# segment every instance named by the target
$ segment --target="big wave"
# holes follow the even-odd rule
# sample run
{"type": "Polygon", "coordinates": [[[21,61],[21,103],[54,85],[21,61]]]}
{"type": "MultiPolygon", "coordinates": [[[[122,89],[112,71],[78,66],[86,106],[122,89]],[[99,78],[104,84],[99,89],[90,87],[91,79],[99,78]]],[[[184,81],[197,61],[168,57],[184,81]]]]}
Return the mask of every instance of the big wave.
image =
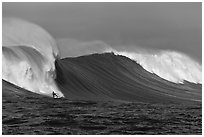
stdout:
{"type": "MultiPolygon", "coordinates": [[[[104,94],[104,98],[116,98],[114,94],[124,94],[125,95],[128,90],[128,98],[135,94],[135,97],[138,101],[138,95],[141,89],[145,91],[151,96],[158,91],[164,92],[170,96],[170,92],[179,91],[176,94],[180,94],[180,84],[173,84],[160,79],[151,74],[147,73],[137,66],[138,63],[146,70],[162,78],[175,83],[183,83],[185,92],[188,90],[192,90],[189,94],[185,95],[188,98],[195,94],[196,99],[200,100],[199,94],[195,93],[191,86],[186,88],[185,81],[202,84],[202,66],[198,63],[186,55],[175,51],[163,51],[145,52],[141,50],[131,51],[115,49],[103,42],[98,41],[90,42],[77,42],[77,45],[71,42],[72,46],[80,46],[75,47],[75,53],[70,50],[68,51],[72,53],[72,57],[76,55],[77,56],[91,54],[95,53],[112,52],[116,54],[125,56],[137,62],[132,63],[127,60],[107,54],[102,55],[95,61],[96,55],[85,58],[76,58],[76,63],[74,58],[65,59],[68,60],[60,59],[59,51],[55,41],[44,29],[34,24],[22,20],[10,18],[3,18],[3,44],[2,53],[3,79],[4,79],[16,85],[37,93],[51,96],[54,90],[60,97],[66,97],[80,99],[84,97],[90,98],[103,97],[101,96],[96,96],[88,93],[91,93],[99,92],[98,95],[104,94]],[[161,83],[162,87],[161,90],[159,85],[154,83],[161,83]],[[153,85],[148,85],[149,79],[153,85]],[[139,79],[144,77],[145,81],[139,79]],[[76,50],[77,49],[88,49],[86,50],[76,50]],[[122,81],[124,80],[126,76],[127,81],[122,81]],[[122,86],[121,88],[117,87],[120,85],[122,86]],[[135,69],[130,68],[135,66],[135,69]],[[111,86],[108,85],[112,82],[111,86]]],[[[184,96],[181,92],[180,98],[184,96]]],[[[173,92],[171,96],[175,95],[173,92]]],[[[183,86],[181,91],[183,92],[183,86]]],[[[121,95],[119,98],[123,98],[121,95]]],[[[66,47],[67,42],[65,44],[66,47]]]]}
{"type": "Polygon", "coordinates": [[[101,54],[94,54],[88,55],[72,58],[67,58],[61,59],[56,61],[57,78],[56,81],[60,89],[64,93],[65,97],[71,100],[88,100],[107,101],[111,100],[116,101],[146,102],[175,103],[201,102],[202,96],[201,84],[195,84],[188,82],[184,82],[184,84],[179,84],[167,81],[158,76],[147,71],[140,65],[127,57],[120,55],[116,55],[113,53],[103,53],[101,54]]]}
{"type": "Polygon", "coordinates": [[[19,19],[9,18],[3,18],[2,31],[3,29],[2,38],[3,45],[2,52],[2,69],[3,73],[2,78],[14,84],[19,86],[37,93],[46,95],[51,96],[53,91],[57,93],[60,98],[64,96],[58,88],[54,80],[56,77],[55,71],[55,67],[54,63],[57,58],[59,58],[59,51],[56,45],[55,41],[45,30],[40,27],[36,25],[19,19]]]}

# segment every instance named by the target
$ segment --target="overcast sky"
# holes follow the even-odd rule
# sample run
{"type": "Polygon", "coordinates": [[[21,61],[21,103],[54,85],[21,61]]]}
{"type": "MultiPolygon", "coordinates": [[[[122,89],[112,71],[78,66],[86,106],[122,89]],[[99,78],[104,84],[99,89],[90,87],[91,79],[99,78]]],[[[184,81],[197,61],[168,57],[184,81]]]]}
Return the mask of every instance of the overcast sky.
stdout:
{"type": "Polygon", "coordinates": [[[86,41],[100,40],[113,46],[122,45],[126,46],[131,45],[135,45],[149,49],[168,49],[182,52],[187,54],[201,62],[202,58],[202,3],[3,3],[3,9],[2,11],[3,17],[18,17],[35,23],[46,29],[51,35],[57,39],[64,38],[71,38],[86,41]]]}

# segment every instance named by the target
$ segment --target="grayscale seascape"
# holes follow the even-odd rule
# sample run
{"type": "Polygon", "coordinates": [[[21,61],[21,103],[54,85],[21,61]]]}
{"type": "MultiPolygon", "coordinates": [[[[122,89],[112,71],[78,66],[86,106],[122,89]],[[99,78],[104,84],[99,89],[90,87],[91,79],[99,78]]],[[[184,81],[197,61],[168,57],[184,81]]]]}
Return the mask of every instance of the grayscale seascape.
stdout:
{"type": "Polygon", "coordinates": [[[202,32],[202,3],[148,3],[68,3],[5,3],[1,4],[3,8],[2,30],[2,135],[9,135],[93,135],[202,135],[202,32]]]}

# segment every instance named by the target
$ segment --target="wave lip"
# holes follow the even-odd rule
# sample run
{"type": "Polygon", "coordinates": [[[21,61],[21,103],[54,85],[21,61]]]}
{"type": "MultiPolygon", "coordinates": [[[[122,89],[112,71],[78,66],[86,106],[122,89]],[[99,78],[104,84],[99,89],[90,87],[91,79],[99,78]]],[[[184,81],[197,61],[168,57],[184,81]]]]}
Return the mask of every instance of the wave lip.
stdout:
{"type": "Polygon", "coordinates": [[[2,51],[3,55],[2,59],[3,65],[3,79],[8,81],[19,86],[40,94],[44,94],[50,96],[54,90],[60,97],[64,96],[60,91],[55,83],[54,79],[56,78],[54,61],[59,57],[59,51],[55,43],[55,41],[45,30],[40,27],[36,25],[22,20],[11,18],[3,18],[3,24],[2,31],[3,29],[2,38],[3,46],[2,51]]]}

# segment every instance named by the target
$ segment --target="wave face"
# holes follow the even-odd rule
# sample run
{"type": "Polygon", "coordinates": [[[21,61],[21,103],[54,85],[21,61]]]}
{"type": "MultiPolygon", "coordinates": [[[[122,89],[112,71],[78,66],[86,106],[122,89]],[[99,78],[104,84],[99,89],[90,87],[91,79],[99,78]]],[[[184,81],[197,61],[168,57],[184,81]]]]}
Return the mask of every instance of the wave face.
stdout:
{"type": "Polygon", "coordinates": [[[10,18],[3,18],[3,25],[2,29],[3,31],[2,36],[3,46],[2,50],[2,54],[3,79],[4,79],[14,84],[19,86],[37,93],[46,95],[51,96],[54,90],[58,95],[62,97],[64,96],[60,91],[57,86],[54,80],[56,77],[55,71],[55,67],[54,63],[57,58],[59,58],[59,52],[54,39],[43,29],[36,25],[22,20],[10,18]]]}
{"type": "Polygon", "coordinates": [[[200,102],[202,97],[201,91],[201,84],[195,84],[184,81],[184,84],[177,84],[163,79],[158,76],[147,71],[140,65],[134,61],[124,56],[118,55],[111,53],[105,53],[103,54],[96,54],[84,56],[73,58],[67,58],[59,60],[56,60],[57,79],[56,79],[58,86],[65,96],[67,98],[73,100],[77,99],[94,100],[109,100],[132,101],[169,103],[192,102],[200,102]]]}

